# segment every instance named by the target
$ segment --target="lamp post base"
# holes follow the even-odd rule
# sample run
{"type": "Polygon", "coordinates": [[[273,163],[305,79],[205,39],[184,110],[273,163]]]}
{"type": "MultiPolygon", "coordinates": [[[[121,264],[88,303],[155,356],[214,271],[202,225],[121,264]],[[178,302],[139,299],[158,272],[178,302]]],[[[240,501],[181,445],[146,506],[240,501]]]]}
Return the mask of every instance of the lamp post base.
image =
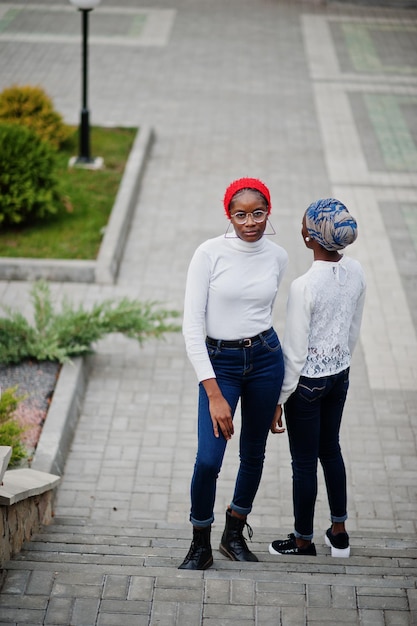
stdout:
{"type": "Polygon", "coordinates": [[[69,167],[74,167],[95,170],[102,169],[104,166],[104,161],[102,157],[90,157],[92,158],[82,157],[78,156],[78,157],[75,156],[70,158],[69,163],[69,167]]]}

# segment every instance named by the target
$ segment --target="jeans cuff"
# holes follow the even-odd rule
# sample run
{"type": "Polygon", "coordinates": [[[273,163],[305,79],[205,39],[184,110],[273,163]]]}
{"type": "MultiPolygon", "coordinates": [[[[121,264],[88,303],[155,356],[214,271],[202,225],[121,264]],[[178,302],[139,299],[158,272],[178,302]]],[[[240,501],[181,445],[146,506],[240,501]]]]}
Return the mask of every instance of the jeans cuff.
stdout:
{"type": "Polygon", "coordinates": [[[200,521],[202,520],[197,520],[190,515],[189,519],[193,526],[201,528],[205,528],[210,526],[213,522],[214,520],[214,516],[206,520],[200,521]]]}
{"type": "Polygon", "coordinates": [[[339,516],[339,517],[331,515],[330,518],[331,522],[334,523],[341,523],[346,521],[348,517],[347,513],[343,516],[339,516]]]}
{"type": "Polygon", "coordinates": [[[305,540],[310,541],[313,539],[314,534],[312,533],[308,535],[299,533],[295,529],[294,531],[294,535],[297,539],[298,538],[305,540]]]}
{"type": "Polygon", "coordinates": [[[235,511],[235,512],[240,514],[242,515],[246,515],[246,516],[251,512],[252,508],[253,507],[240,507],[236,505],[232,502],[230,505],[230,509],[235,511]]]}

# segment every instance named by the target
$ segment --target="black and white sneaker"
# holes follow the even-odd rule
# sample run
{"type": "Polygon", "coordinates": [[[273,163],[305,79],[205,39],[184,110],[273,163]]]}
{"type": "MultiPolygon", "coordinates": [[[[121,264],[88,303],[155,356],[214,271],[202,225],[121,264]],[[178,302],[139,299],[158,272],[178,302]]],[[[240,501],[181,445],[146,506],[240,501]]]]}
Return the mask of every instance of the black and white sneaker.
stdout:
{"type": "Polygon", "coordinates": [[[296,543],[295,535],[291,533],[286,540],[276,540],[272,542],[269,546],[269,553],[275,555],[290,555],[292,554],[297,555],[312,556],[316,556],[316,550],[314,542],[304,548],[299,548],[296,543]]]}
{"type": "Polygon", "coordinates": [[[326,532],[324,537],[326,545],[331,548],[331,556],[334,557],[344,558],[348,558],[350,554],[349,535],[345,532],[339,533],[334,535],[332,532],[330,527],[326,532]]]}

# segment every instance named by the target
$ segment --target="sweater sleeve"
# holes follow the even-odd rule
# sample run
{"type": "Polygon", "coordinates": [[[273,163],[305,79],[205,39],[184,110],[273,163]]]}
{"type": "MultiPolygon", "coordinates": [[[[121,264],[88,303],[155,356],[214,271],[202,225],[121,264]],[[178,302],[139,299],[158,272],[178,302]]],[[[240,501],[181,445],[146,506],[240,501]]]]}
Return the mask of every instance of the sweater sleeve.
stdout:
{"type": "Polygon", "coordinates": [[[189,266],[186,283],[184,306],[183,325],[182,329],[187,353],[199,381],[216,377],[209,357],[205,341],[206,335],[206,312],[211,272],[210,259],[207,253],[199,247],[195,252],[189,266]]]}
{"type": "Polygon", "coordinates": [[[311,312],[311,295],[306,283],[302,277],[295,280],[291,285],[288,300],[286,322],[283,344],[283,348],[285,371],[284,379],[279,399],[279,404],[284,404],[297,386],[299,378],[307,357],[311,312]]]}

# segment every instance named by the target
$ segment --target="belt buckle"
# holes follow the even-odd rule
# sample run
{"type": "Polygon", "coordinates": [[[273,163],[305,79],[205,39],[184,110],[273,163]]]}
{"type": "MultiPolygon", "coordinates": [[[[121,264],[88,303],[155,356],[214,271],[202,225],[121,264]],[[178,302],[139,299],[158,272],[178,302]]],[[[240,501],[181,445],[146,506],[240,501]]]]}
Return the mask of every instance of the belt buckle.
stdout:
{"type": "Polygon", "coordinates": [[[250,338],[245,338],[247,339],[243,339],[243,346],[246,348],[248,348],[252,346],[252,339],[250,338]]]}

